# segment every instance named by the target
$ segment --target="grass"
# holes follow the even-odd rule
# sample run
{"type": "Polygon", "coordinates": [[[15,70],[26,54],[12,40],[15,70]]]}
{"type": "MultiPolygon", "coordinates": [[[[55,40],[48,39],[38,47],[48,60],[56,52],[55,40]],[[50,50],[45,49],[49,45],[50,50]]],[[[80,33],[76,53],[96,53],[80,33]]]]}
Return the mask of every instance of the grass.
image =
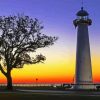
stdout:
{"type": "MultiPolygon", "coordinates": [[[[55,88],[52,86],[13,86],[14,90],[18,89],[31,90],[65,90],[65,89],[59,86],[56,88],[55,88]]],[[[0,90],[2,90],[6,89],[6,86],[2,86],[1,85],[0,90]]]]}

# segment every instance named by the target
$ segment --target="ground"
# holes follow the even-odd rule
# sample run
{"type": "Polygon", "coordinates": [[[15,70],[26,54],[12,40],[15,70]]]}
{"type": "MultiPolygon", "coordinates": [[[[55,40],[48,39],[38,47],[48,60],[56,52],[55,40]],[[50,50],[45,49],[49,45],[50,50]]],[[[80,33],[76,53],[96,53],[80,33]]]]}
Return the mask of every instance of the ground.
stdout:
{"type": "Polygon", "coordinates": [[[19,87],[15,88],[15,86],[13,91],[8,91],[4,89],[4,87],[3,87],[1,88],[0,89],[0,100],[8,100],[6,99],[13,100],[82,100],[82,99],[86,100],[84,99],[89,100],[87,99],[92,100],[99,100],[100,98],[100,91],[77,91],[63,90],[59,89],[61,90],[50,90],[50,87],[48,90],[46,86],[46,88],[44,88],[44,90],[38,87],[38,90],[35,90],[31,87],[19,87]],[[27,91],[28,90],[30,91],[27,91]]]}
{"type": "Polygon", "coordinates": [[[87,99],[92,100],[99,100],[100,98],[100,96],[81,96],[77,95],[79,96],[71,95],[56,95],[42,94],[27,93],[0,93],[0,100],[8,100],[6,99],[13,100],[82,100],[82,99],[86,100],[84,99],[89,100],[87,99]]]}

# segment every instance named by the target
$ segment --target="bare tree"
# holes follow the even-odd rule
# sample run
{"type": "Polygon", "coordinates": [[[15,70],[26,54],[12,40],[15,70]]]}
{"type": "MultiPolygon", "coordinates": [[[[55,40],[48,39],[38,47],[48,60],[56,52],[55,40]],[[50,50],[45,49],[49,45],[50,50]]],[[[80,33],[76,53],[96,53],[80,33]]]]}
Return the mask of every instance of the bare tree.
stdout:
{"type": "Polygon", "coordinates": [[[33,19],[28,16],[10,16],[4,17],[6,16],[1,16],[0,19],[0,52],[0,61],[1,61],[0,65],[0,69],[3,74],[4,74],[7,79],[7,89],[11,90],[13,89],[12,85],[12,81],[11,72],[13,68],[23,68],[24,64],[35,64],[41,62],[43,62],[46,58],[42,54],[38,55],[37,54],[36,57],[29,56],[31,55],[29,54],[34,52],[39,48],[41,48],[46,47],[50,45],[53,45],[54,43],[57,39],[57,37],[45,36],[47,35],[41,34],[41,29],[43,29],[43,25],[42,27],[41,24],[37,19],[33,19]]]}

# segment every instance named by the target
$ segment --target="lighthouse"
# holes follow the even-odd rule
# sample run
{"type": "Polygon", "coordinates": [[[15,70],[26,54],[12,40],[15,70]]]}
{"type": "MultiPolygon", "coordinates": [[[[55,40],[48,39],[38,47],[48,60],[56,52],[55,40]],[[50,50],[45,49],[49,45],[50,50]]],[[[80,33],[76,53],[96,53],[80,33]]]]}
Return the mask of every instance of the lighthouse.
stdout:
{"type": "Polygon", "coordinates": [[[94,89],[92,77],[92,70],[91,61],[90,46],[89,39],[88,26],[92,25],[92,21],[89,17],[89,15],[87,11],[83,9],[85,8],[81,7],[81,10],[76,13],[77,17],[73,22],[73,23],[77,30],[77,43],[76,58],[76,63],[75,78],[75,84],[74,89],[94,89]]]}

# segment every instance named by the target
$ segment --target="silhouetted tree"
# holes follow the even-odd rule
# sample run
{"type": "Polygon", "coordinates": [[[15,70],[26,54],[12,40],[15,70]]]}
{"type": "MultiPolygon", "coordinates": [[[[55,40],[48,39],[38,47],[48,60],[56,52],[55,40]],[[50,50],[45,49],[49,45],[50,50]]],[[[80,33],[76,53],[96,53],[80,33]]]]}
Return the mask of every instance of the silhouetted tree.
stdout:
{"type": "Polygon", "coordinates": [[[41,24],[37,19],[32,19],[28,16],[21,16],[17,15],[19,16],[7,16],[9,17],[1,16],[0,19],[0,61],[1,61],[0,65],[0,69],[3,74],[4,74],[7,79],[7,89],[11,90],[13,87],[12,88],[12,83],[11,70],[14,68],[23,68],[24,64],[35,64],[44,61],[46,59],[45,56],[41,55],[36,55],[36,56],[34,59],[31,55],[30,57],[30,53],[34,52],[39,48],[41,48],[46,47],[50,45],[53,45],[54,43],[57,39],[57,37],[45,36],[47,35],[41,34],[41,29],[43,29],[43,25],[42,27],[41,24]]]}

